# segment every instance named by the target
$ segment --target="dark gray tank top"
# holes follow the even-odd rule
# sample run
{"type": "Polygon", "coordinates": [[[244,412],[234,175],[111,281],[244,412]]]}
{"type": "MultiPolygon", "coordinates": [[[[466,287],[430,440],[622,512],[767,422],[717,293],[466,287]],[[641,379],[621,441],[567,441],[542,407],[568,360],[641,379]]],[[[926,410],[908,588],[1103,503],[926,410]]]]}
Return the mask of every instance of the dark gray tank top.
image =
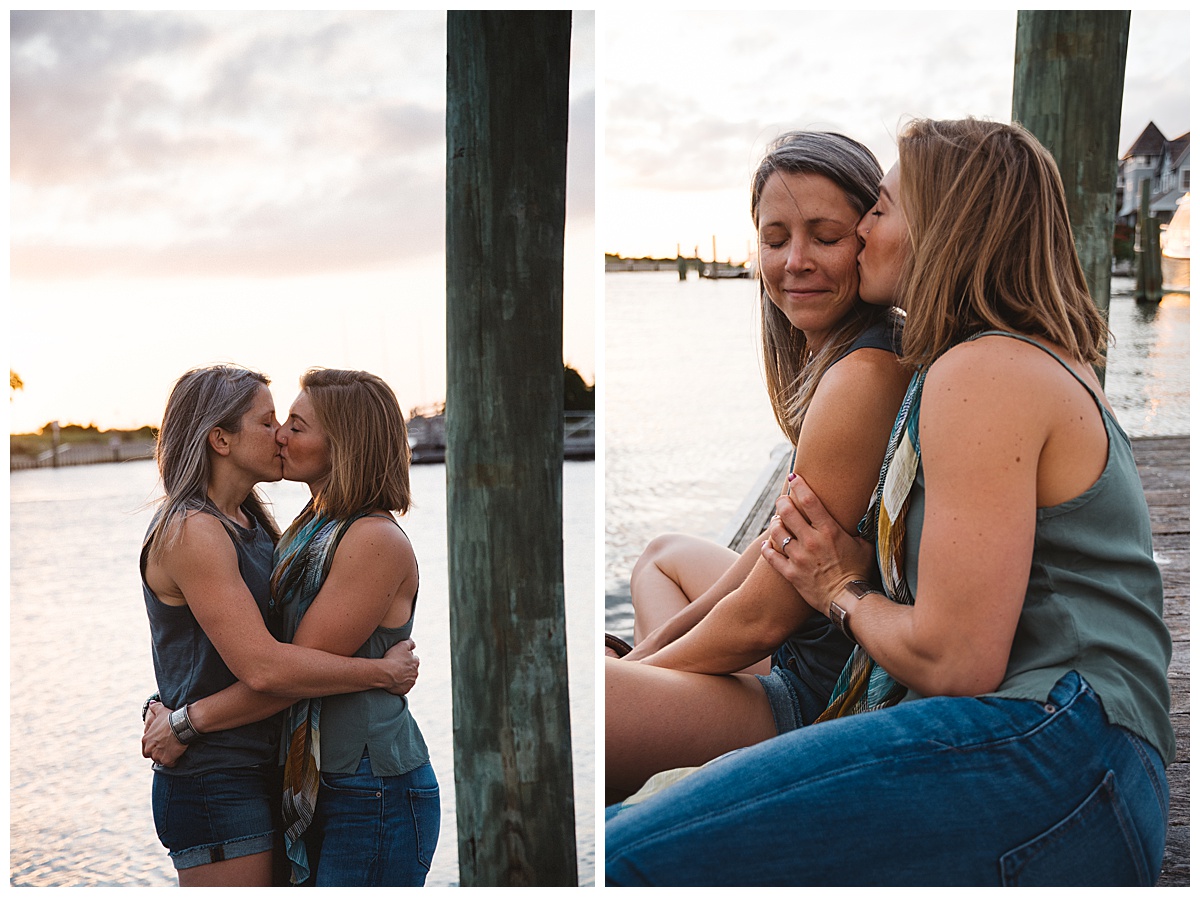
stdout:
{"type": "MultiPolygon", "coordinates": [[[[785,642],[784,649],[775,653],[771,664],[788,668],[799,677],[813,694],[819,696],[822,709],[853,648],[853,644],[825,617],[814,613],[785,642]]],[[[838,361],[855,351],[866,348],[882,349],[899,355],[903,321],[890,314],[867,328],[839,357],[838,361]]],[[[811,724],[813,719],[804,719],[805,724],[811,724]]]]}
{"type": "MultiPolygon", "coordinates": [[[[153,594],[145,579],[148,545],[142,548],[140,563],[142,588],[150,626],[154,668],[160,698],[165,706],[175,709],[219,691],[237,681],[195,618],[189,606],[164,604],[153,594]]],[[[174,767],[153,766],[156,771],[171,775],[194,775],[216,769],[277,763],[279,735],[282,727],[281,716],[277,715],[258,722],[220,732],[206,734],[191,744],[174,767]]],[[[236,549],[239,570],[273,636],[278,638],[278,633],[272,630],[267,614],[274,547],[269,534],[251,516],[252,528],[248,529],[232,524],[231,538],[236,549]]]]}

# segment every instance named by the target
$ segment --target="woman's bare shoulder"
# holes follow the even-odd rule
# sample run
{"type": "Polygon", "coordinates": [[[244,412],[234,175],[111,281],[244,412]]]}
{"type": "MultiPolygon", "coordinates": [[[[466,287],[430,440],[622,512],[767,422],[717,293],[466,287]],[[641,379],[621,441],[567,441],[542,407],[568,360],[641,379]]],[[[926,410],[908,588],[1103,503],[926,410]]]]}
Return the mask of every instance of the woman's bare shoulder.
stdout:
{"type": "Polygon", "coordinates": [[[843,415],[860,408],[873,415],[880,409],[886,411],[890,408],[893,415],[898,408],[913,372],[904,366],[893,352],[881,349],[865,348],[853,352],[841,359],[826,371],[814,392],[810,414],[815,410],[820,415],[827,409],[843,415]]]}
{"type": "Polygon", "coordinates": [[[1045,343],[1040,347],[1023,340],[997,335],[962,342],[948,350],[930,366],[924,391],[924,402],[932,395],[945,394],[966,399],[973,395],[1003,404],[1014,402],[1031,402],[1035,405],[1050,400],[1060,384],[1073,391],[1075,379],[1065,365],[1045,350],[1050,350],[1069,366],[1074,360],[1060,347],[1045,343]]]}
{"type": "Polygon", "coordinates": [[[840,359],[828,370],[822,379],[823,384],[832,374],[835,383],[850,379],[858,379],[864,377],[889,381],[902,378],[906,381],[911,377],[911,370],[902,365],[896,353],[886,349],[871,347],[864,347],[851,352],[840,359]]]}
{"type": "Polygon", "coordinates": [[[338,547],[338,554],[345,552],[368,558],[378,556],[385,559],[390,563],[415,563],[415,555],[411,542],[393,517],[385,512],[379,512],[380,516],[370,515],[359,518],[349,526],[338,547]]]}
{"type": "Polygon", "coordinates": [[[233,544],[225,527],[217,517],[210,513],[192,508],[176,516],[165,526],[159,538],[163,540],[162,558],[167,556],[186,557],[194,555],[210,556],[213,551],[220,552],[227,548],[233,552],[233,544]]]}

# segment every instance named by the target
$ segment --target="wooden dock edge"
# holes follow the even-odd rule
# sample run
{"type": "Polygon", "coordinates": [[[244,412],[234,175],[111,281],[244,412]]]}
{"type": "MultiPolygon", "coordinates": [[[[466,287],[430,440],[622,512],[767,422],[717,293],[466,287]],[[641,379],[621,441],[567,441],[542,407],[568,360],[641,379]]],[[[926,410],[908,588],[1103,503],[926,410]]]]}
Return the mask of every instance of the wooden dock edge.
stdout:
{"type": "MultiPolygon", "coordinates": [[[[1172,636],[1173,652],[1168,674],[1171,691],[1172,721],[1177,740],[1177,757],[1167,770],[1170,798],[1167,841],[1159,886],[1188,886],[1190,882],[1190,469],[1190,436],[1134,437],[1133,447],[1151,515],[1154,551],[1164,580],[1164,617],[1172,636]]],[[[774,450],[751,495],[744,501],[738,517],[727,527],[723,541],[739,553],[762,533],[771,517],[775,498],[781,493],[791,458],[787,445],[774,450]]]]}

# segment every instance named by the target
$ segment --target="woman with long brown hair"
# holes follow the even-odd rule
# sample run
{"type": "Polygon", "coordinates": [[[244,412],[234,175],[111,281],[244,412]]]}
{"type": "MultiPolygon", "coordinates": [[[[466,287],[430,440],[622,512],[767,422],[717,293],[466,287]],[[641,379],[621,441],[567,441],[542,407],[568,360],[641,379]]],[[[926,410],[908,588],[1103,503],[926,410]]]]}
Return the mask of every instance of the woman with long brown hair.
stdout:
{"type": "MultiPolygon", "coordinates": [[[[825,620],[810,619],[794,589],[751,550],[741,555],[696,537],[673,535],[653,541],[631,575],[637,644],[623,659],[605,659],[606,804],[623,798],[660,770],[706,762],[720,754],[811,723],[821,711],[852,645],[825,620]],[[721,628],[729,648],[696,651],[695,633],[701,626],[721,628]]],[[[867,305],[858,296],[856,223],[876,199],[880,168],[868,148],[840,134],[800,131],[784,134],[768,148],[752,179],[751,214],[757,233],[765,372],[776,420],[795,448],[794,469],[809,476],[841,525],[853,531],[864,515],[907,376],[896,360],[898,327],[892,309],[867,305]]]]}

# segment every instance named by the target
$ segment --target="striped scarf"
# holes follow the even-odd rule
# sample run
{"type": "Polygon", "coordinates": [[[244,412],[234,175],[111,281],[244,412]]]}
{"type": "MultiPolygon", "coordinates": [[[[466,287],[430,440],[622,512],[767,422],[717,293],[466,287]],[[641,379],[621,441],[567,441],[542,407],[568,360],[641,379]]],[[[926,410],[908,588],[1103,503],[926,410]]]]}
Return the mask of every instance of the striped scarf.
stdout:
{"type": "MultiPolygon", "coordinates": [[[[924,369],[913,375],[892,431],[876,491],[859,529],[862,536],[874,539],[885,593],[894,602],[909,605],[914,602],[904,577],[905,519],[911,487],[915,481],[920,458],[918,427],[920,399],[926,373],[924,369]]],[[[817,718],[817,722],[895,705],[905,696],[907,689],[898,683],[857,644],[836,682],[827,709],[817,718]]]]}
{"type": "MultiPolygon", "coordinates": [[[[366,512],[339,520],[311,514],[311,502],[282,536],[276,548],[271,586],[274,612],[283,613],[285,641],[291,642],[301,619],[320,590],[329,572],[337,546],[350,525],[366,512]]],[[[317,798],[320,764],[320,698],[300,699],[289,708],[284,729],[283,816],[286,852],[292,866],[292,884],[303,883],[310,875],[307,853],[302,836],[312,821],[317,798]]]]}

